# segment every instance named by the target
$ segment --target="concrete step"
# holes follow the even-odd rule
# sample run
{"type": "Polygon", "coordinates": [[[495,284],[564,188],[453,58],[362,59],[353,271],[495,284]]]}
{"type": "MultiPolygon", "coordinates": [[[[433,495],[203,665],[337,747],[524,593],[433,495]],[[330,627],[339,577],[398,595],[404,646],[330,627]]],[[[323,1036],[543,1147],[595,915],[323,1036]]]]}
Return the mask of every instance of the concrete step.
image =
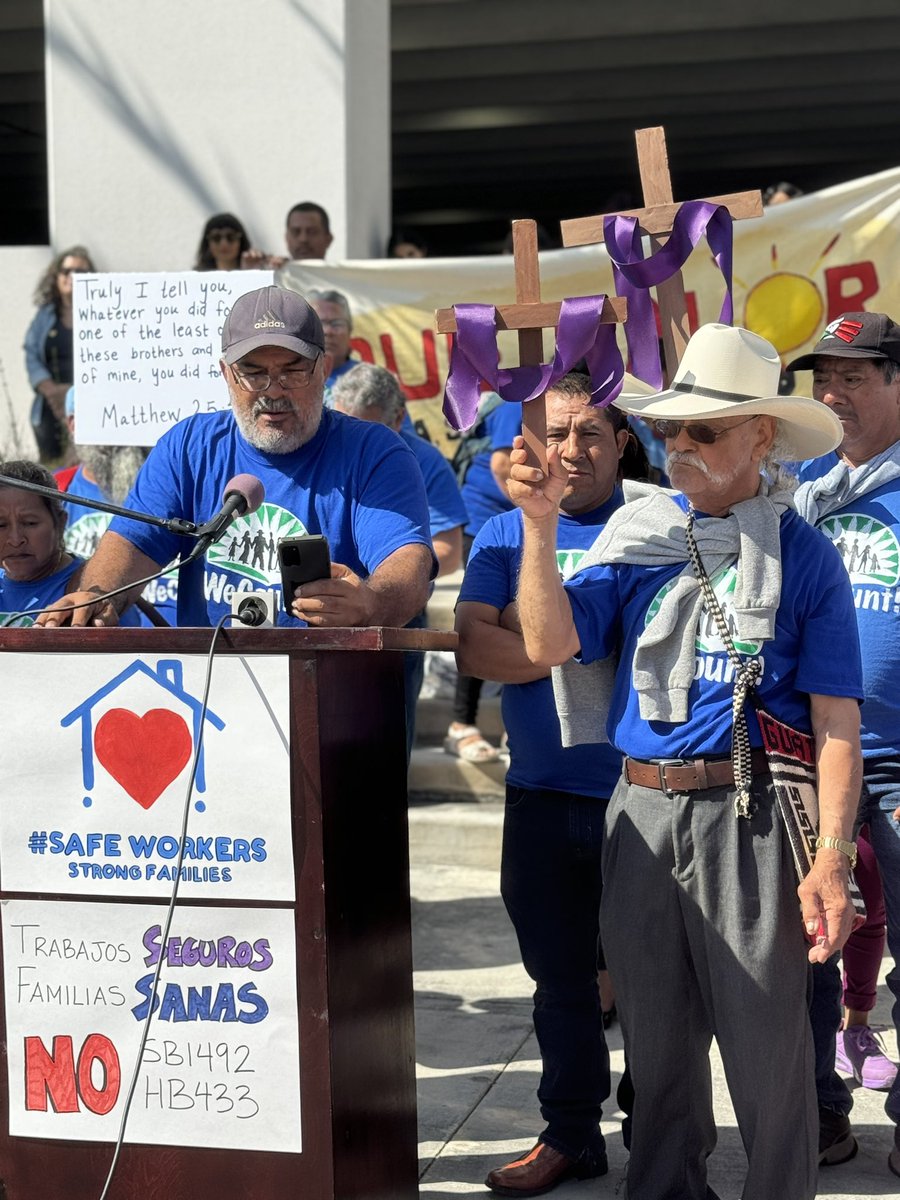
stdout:
{"type": "MultiPolygon", "coordinates": [[[[432,697],[420,696],[416,711],[416,747],[442,745],[453,717],[452,708],[452,698],[442,695],[432,697]]],[[[498,746],[504,730],[500,709],[500,696],[482,696],[479,706],[478,726],[485,738],[494,746],[498,746]]]]}
{"type": "Polygon", "coordinates": [[[498,799],[487,799],[482,802],[463,801],[413,802],[409,809],[409,848],[411,865],[427,865],[430,869],[445,867],[499,871],[504,805],[498,799]]]}
{"type": "MultiPolygon", "coordinates": [[[[480,804],[503,803],[505,796],[505,777],[508,761],[505,756],[492,763],[477,764],[468,762],[444,751],[443,744],[453,717],[452,708],[456,671],[452,653],[446,652],[426,657],[426,675],[416,712],[416,738],[409,769],[408,792],[411,804],[469,801],[473,812],[480,804]]],[[[461,570],[437,581],[428,608],[428,625],[433,628],[453,630],[453,610],[462,576],[461,570]]],[[[498,685],[486,683],[479,705],[477,724],[485,738],[494,746],[499,746],[504,730],[501,715],[498,685]]]]}
{"type": "Polygon", "coordinates": [[[476,802],[503,801],[505,794],[505,776],[509,760],[504,756],[494,762],[475,764],[446,753],[440,745],[415,747],[411,756],[408,777],[408,794],[411,801],[456,800],[468,800],[476,802]]]}

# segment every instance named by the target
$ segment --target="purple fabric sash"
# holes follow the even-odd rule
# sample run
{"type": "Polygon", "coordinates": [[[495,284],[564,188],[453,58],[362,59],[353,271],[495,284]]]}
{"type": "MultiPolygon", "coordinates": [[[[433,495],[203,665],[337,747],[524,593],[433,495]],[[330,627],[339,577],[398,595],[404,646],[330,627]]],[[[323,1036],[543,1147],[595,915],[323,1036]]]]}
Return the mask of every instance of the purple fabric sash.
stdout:
{"type": "Polygon", "coordinates": [[[541,395],[581,359],[585,359],[590,373],[593,402],[604,407],[613,401],[621,389],[624,366],[615,335],[615,323],[600,324],[599,318],[606,296],[598,295],[562,300],[553,363],[504,369],[499,368],[496,309],[493,305],[465,304],[453,306],[458,328],[452,344],[449,371],[445,386],[443,412],[450,425],[457,430],[468,430],[476,421],[482,380],[506,401],[527,402],[541,395]]]}
{"type": "Polygon", "coordinates": [[[733,240],[733,221],[727,207],[704,201],[689,201],[682,204],[676,213],[672,232],[665,244],[645,260],[637,218],[608,214],[604,219],[604,241],[612,263],[616,292],[628,301],[628,320],[624,326],[632,373],[655,388],[661,388],[662,378],[657,329],[648,289],[670,278],[681,268],[704,235],[725,281],[726,291],[719,319],[721,323],[731,325],[733,320],[732,275],[733,240]]]}

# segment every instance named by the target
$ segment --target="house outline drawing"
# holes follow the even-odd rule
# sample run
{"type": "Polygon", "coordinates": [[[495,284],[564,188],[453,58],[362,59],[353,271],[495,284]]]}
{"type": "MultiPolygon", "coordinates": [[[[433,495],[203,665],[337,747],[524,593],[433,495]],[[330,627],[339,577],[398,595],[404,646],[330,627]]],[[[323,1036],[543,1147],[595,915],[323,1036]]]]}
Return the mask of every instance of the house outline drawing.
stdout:
{"type": "MultiPolygon", "coordinates": [[[[155,670],[142,660],[137,659],[60,719],[60,726],[65,728],[81,720],[81,751],[84,787],[88,792],[94,787],[95,777],[93,742],[93,710],[97,703],[105,699],[136,674],[141,673],[164,690],[169,698],[188,707],[192,714],[192,743],[195,750],[199,743],[200,751],[197,757],[196,790],[201,793],[205,791],[204,745],[200,739],[203,703],[183,688],[183,663],[177,659],[159,659],[155,670]]],[[[207,707],[204,716],[219,732],[225,728],[225,722],[207,707]]]]}

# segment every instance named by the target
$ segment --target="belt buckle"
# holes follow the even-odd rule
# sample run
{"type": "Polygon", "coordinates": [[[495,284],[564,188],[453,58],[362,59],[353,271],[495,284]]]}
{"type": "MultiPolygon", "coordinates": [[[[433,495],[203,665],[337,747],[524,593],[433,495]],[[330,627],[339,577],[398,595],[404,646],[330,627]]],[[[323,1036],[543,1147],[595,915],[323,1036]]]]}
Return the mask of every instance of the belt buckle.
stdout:
{"type": "Polygon", "coordinates": [[[693,760],[681,758],[671,758],[667,759],[662,759],[655,763],[658,769],[658,773],[660,789],[665,795],[670,796],[677,794],[677,789],[672,789],[666,786],[665,777],[665,769],[669,766],[688,766],[693,760]]]}

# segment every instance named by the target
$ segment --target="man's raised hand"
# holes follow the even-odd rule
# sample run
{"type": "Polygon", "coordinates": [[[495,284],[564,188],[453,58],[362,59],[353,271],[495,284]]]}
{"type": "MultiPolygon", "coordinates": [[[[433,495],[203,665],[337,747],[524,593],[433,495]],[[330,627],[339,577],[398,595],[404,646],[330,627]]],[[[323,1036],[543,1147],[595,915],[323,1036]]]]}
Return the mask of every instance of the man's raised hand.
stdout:
{"type": "Polygon", "coordinates": [[[547,468],[546,473],[538,466],[528,462],[528,456],[523,435],[517,435],[513,441],[513,448],[510,454],[510,470],[507,486],[510,501],[522,510],[525,516],[534,520],[555,518],[568,481],[568,473],[560,462],[559,449],[555,444],[547,447],[547,468]]]}

